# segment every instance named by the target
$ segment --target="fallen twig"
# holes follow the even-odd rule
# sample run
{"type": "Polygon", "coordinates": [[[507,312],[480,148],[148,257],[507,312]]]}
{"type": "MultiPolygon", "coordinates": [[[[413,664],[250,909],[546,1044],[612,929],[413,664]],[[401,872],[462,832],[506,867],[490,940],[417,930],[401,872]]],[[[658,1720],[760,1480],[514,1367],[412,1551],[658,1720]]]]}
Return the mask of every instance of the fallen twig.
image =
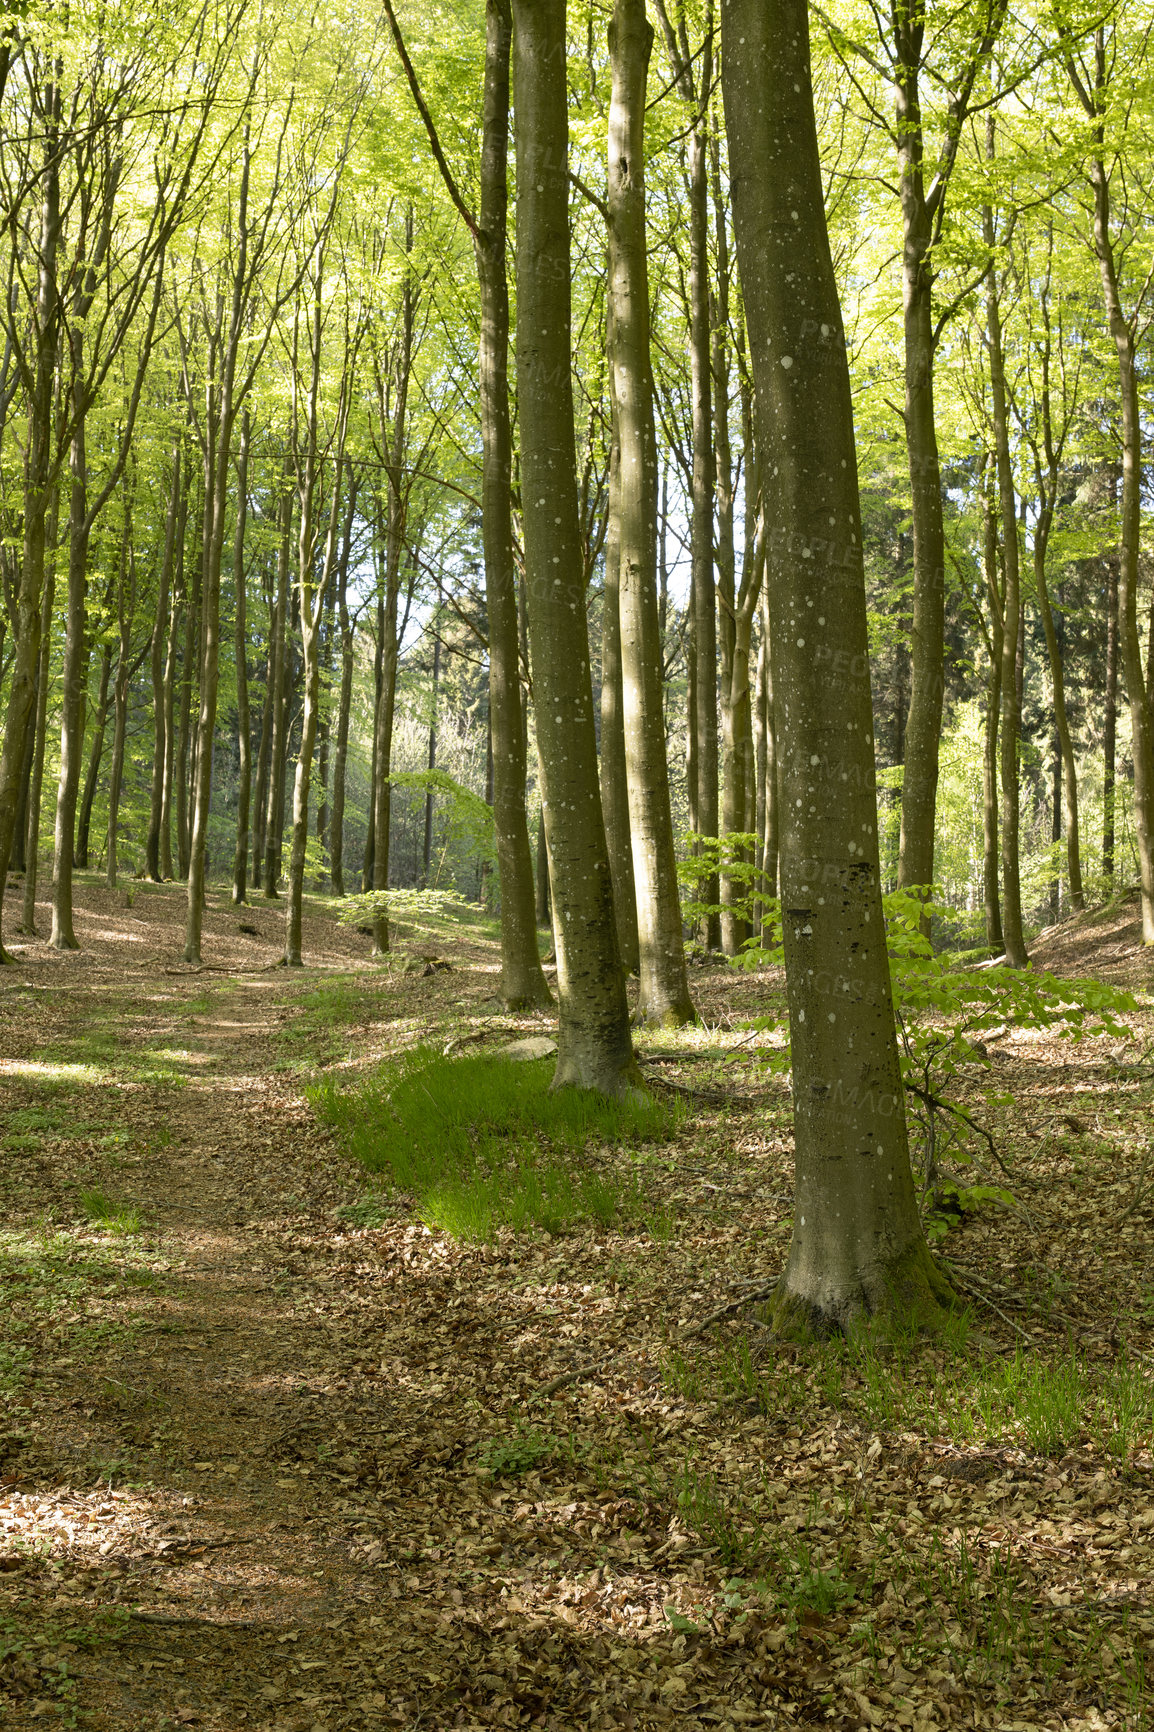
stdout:
{"type": "Polygon", "coordinates": [[[1032,1345],[1035,1338],[1019,1325],[990,1298],[975,1281],[953,1265],[950,1270],[951,1279],[989,1308],[1010,1328],[1024,1340],[1032,1345]]]}

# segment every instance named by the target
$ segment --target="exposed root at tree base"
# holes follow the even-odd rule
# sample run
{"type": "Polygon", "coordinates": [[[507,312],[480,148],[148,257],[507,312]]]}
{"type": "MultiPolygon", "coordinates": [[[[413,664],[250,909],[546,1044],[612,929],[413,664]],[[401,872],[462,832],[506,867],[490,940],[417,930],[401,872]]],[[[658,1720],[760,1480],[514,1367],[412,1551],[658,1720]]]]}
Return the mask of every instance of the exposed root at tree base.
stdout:
{"type": "Polygon", "coordinates": [[[861,1273],[841,1290],[828,1289],[816,1295],[792,1287],[789,1265],[778,1286],[759,1313],[781,1339],[799,1342],[827,1339],[835,1335],[938,1333],[964,1305],[922,1240],[884,1269],[861,1273]]]}

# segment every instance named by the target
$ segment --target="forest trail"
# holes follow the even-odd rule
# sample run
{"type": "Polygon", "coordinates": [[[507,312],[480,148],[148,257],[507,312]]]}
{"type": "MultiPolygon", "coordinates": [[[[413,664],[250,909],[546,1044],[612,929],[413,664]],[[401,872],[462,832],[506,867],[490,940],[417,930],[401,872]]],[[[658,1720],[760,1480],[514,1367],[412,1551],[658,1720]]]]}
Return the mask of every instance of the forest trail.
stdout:
{"type": "MultiPolygon", "coordinates": [[[[1138,1728],[1154,1622],[1154,1468],[1148,1448],[1116,1461],[1085,1436],[1054,1453],[945,1437],[907,1415],[854,1408],[873,1386],[781,1348],[767,1357],[736,1319],[699,1345],[674,1335],[777,1264],[788,1235],[788,1154],[780,1080],[765,1080],[724,1026],[766,1002],[773,985],[706,968],[693,983],[714,1030],[685,1039],[684,1062],[660,1067],[701,1093],[667,1161],[650,1174],[669,1226],[466,1245],[423,1227],[403,1197],[358,1214],[364,1184],[315,1119],[301,1085],[324,1064],[356,1071],[374,1056],[425,1037],[529,1031],[495,1007],[492,941],[472,932],[440,943],[454,967],[427,977],[399,966],[422,942],[404,935],[391,974],[366,964],[363,941],[313,907],[306,935],[322,965],[291,973],[269,965],[278,911],[210,909],[205,972],[179,964],[180,890],[140,890],[132,912],[85,887],[86,951],[61,959],[32,944],[0,978],[5,1431],[0,1599],[0,1689],[11,1726],[348,1732],[380,1727],[825,1727],[1138,1728]],[[905,1605],[946,1569],[938,1538],[965,1531],[981,1577],[970,1662],[914,1641],[905,1605]],[[1012,1567],[1014,1591],[1045,1620],[1053,1665],[980,1663],[979,1646],[998,1643],[996,1567],[1012,1567]],[[593,1361],[603,1368],[544,1402],[533,1397],[552,1377],[593,1361]],[[777,1571],[778,1600],[753,1593],[756,1571],[777,1571]],[[240,952],[240,921],[261,933],[240,952]]],[[[1083,1102],[1062,1121],[1091,1195],[1048,1263],[1017,1221],[977,1221],[958,1231],[966,1264],[1003,1284],[981,1328],[1060,1358],[1067,1327],[1107,1363],[1123,1297],[1132,1348],[1154,1348],[1154,1305],[1147,1303],[1152,1208],[1139,1199],[1105,1266],[1086,1224],[1135,1192],[1135,1173],[1095,1167],[1093,1129],[1149,1105],[1141,1077],[1110,1082],[1110,1054],[1089,1043],[1083,1102]]],[[[1024,1123],[1057,1125],[1050,1071],[1022,1091],[1024,1123]]],[[[1028,1192],[1031,1210],[1044,1211],[1052,1173],[1028,1192]]]]}

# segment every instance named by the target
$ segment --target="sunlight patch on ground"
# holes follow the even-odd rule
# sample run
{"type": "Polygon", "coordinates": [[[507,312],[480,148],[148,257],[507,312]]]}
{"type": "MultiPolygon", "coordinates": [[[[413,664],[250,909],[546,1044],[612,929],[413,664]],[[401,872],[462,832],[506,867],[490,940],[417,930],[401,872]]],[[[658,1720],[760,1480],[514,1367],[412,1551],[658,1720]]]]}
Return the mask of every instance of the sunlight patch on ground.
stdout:
{"type": "Polygon", "coordinates": [[[11,1059],[0,1059],[0,1076],[28,1076],[91,1085],[105,1084],[111,1080],[108,1072],[99,1067],[88,1064],[66,1063],[11,1059]]]}

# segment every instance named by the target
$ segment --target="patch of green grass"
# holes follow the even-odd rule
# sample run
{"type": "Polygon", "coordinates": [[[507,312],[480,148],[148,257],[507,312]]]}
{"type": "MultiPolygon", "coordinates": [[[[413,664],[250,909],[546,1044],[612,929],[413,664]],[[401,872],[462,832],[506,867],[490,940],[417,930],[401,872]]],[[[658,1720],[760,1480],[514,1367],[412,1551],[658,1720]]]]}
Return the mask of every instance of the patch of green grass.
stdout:
{"type": "Polygon", "coordinates": [[[388,1224],[396,1220],[402,1211],[395,1200],[386,1198],[377,1193],[370,1192],[337,1209],[335,1213],[337,1219],[356,1227],[373,1228],[388,1224]]]}
{"type": "Polygon", "coordinates": [[[368,1170],[387,1173],[395,1186],[414,1195],[421,1219],[467,1240],[488,1239],[499,1226],[560,1233],[577,1220],[606,1225],[638,1199],[636,1174],[612,1160],[613,1151],[669,1135],[678,1121],[676,1110],[644,1098],[613,1101],[591,1091],[550,1090],[551,1064],[513,1063],[487,1055],[447,1058],[435,1050],[421,1047],[351,1088],[327,1080],[307,1092],[319,1117],[342,1134],[350,1153],[368,1170]]]}
{"type": "Polygon", "coordinates": [[[563,1440],[533,1428],[519,1426],[511,1436],[493,1437],[481,1445],[476,1452],[477,1464],[495,1477],[518,1477],[552,1460],[564,1450],[563,1440]]]}
{"type": "Polygon", "coordinates": [[[1107,1367],[1083,1360],[1072,1343],[1052,1354],[1017,1351],[1009,1358],[978,1353],[968,1345],[964,1318],[952,1340],[936,1337],[928,1358],[916,1340],[897,1342],[869,1337],[816,1343],[804,1365],[781,1367],[756,1361],[748,1338],[668,1354],[662,1367],[666,1386],[687,1401],[750,1402],[766,1413],[841,1410],[876,1433],[912,1430],[959,1445],[1010,1443],[1042,1456],[1059,1457],[1077,1443],[1092,1440],[1102,1453],[1124,1458],[1154,1441],[1154,1377],[1144,1363],[1121,1355],[1107,1367]]]}
{"type": "Polygon", "coordinates": [[[110,1232],[122,1234],[134,1234],[140,1232],[142,1223],[139,1209],[132,1205],[119,1204],[110,1199],[104,1191],[98,1188],[82,1189],[78,1199],[82,1212],[88,1220],[110,1232]]]}

